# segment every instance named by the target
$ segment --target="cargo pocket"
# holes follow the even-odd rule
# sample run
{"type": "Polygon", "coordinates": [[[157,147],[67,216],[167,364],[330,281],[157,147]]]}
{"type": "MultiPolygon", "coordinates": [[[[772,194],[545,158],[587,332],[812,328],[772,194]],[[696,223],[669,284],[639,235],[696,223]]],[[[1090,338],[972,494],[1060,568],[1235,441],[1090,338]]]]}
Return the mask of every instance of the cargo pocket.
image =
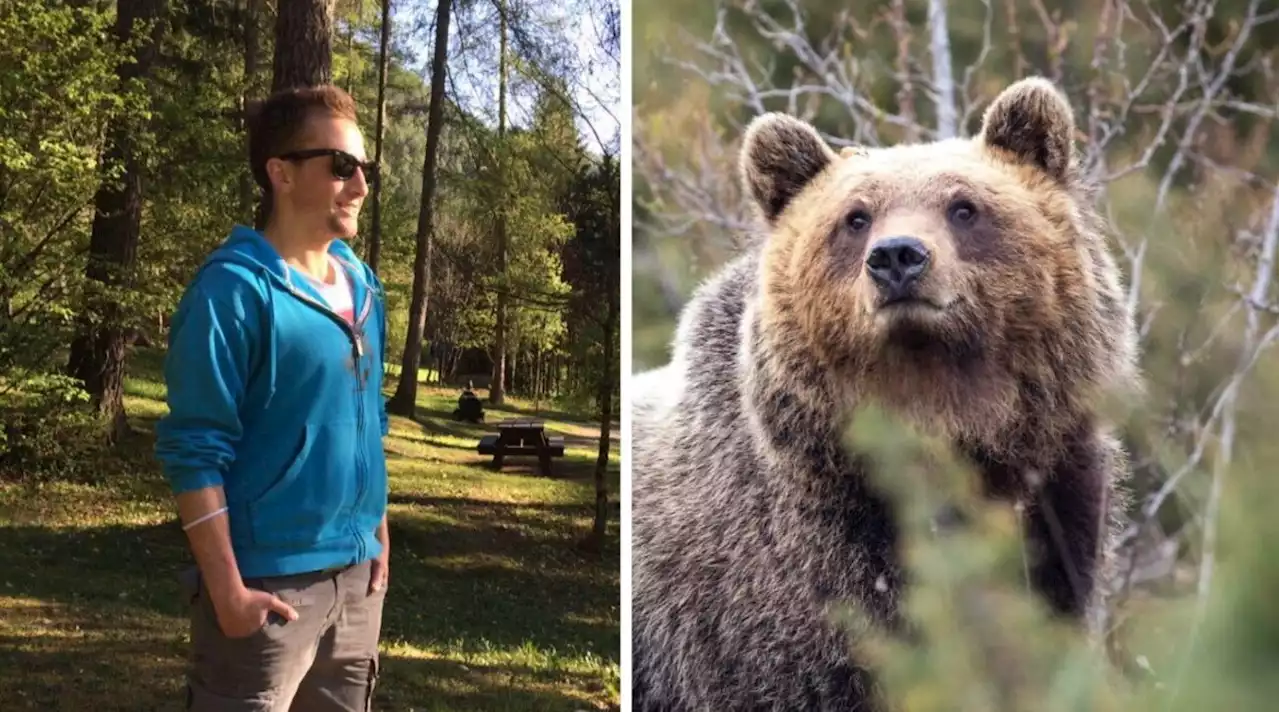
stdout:
{"type": "Polygon", "coordinates": [[[244,584],[249,588],[276,595],[299,611],[299,620],[287,622],[274,613],[268,615],[264,624],[246,636],[227,637],[218,622],[215,610],[204,591],[194,609],[196,623],[192,667],[188,677],[194,710],[233,710],[249,712],[261,709],[274,709],[271,705],[304,674],[320,631],[323,613],[318,617],[315,593],[269,581],[264,585],[259,579],[247,579],[244,584]]]}
{"type": "Polygon", "coordinates": [[[193,564],[179,572],[178,577],[181,599],[184,605],[188,607],[196,603],[199,595],[201,580],[200,571],[197,564],[193,564]]]}

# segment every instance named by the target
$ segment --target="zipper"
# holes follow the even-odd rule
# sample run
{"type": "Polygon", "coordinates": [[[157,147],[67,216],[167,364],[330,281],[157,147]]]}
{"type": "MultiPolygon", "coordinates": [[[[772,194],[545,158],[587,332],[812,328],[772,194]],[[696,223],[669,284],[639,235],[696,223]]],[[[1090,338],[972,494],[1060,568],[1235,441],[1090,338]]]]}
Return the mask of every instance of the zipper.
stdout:
{"type": "MultiPolygon", "coordinates": [[[[365,382],[361,365],[357,360],[356,368],[358,381],[361,385],[357,397],[357,426],[361,441],[361,446],[358,451],[357,488],[355,507],[357,512],[363,504],[367,487],[367,463],[365,459],[365,449],[363,439],[365,435],[365,382]]],[[[365,299],[359,314],[354,320],[357,327],[357,352],[363,356],[364,332],[364,325],[373,301],[372,286],[366,289],[365,299]]],[[[360,554],[359,559],[363,561],[367,553],[363,541],[363,537],[356,531],[360,554]]],[[[351,527],[355,530],[354,515],[351,527]]],[[[352,279],[349,273],[348,280],[352,279]]]]}
{"type": "MultiPolygon", "coordinates": [[[[355,325],[350,324],[327,305],[299,291],[293,284],[287,272],[285,281],[291,294],[326,315],[343,329],[351,341],[354,358],[353,369],[356,380],[357,431],[361,440],[357,450],[356,475],[357,492],[349,525],[349,529],[355,537],[358,548],[358,561],[364,561],[366,549],[361,535],[355,524],[356,513],[363,502],[366,488],[367,466],[364,456],[364,391],[366,383],[362,371],[362,362],[364,354],[363,336],[364,332],[363,326],[373,302],[372,287],[367,288],[365,297],[359,315],[354,319],[355,325]]],[[[348,282],[354,285],[354,279],[349,270],[347,276],[348,282]]],[[[335,258],[340,264],[346,264],[344,259],[335,258]]],[[[355,290],[353,286],[352,290],[353,298],[355,290]]]]}
{"type": "MultiPolygon", "coordinates": [[[[352,352],[356,360],[355,375],[361,391],[364,384],[359,367],[360,360],[363,356],[363,343],[361,338],[362,334],[327,305],[297,290],[290,282],[289,289],[291,294],[327,315],[343,329],[352,343],[352,352]]],[[[362,308],[362,317],[367,312],[367,308],[362,308]]],[[[361,319],[357,319],[357,323],[361,323],[361,319]]]]}

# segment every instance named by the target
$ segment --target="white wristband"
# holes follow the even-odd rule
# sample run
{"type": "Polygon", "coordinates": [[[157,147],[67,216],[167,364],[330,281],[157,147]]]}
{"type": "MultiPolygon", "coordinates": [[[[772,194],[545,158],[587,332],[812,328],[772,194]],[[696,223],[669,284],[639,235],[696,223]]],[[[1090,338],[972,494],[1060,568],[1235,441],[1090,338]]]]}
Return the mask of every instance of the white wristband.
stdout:
{"type": "Polygon", "coordinates": [[[219,509],[204,515],[182,526],[182,530],[186,531],[201,523],[211,519],[223,513],[228,511],[228,507],[224,506],[219,509]]]}

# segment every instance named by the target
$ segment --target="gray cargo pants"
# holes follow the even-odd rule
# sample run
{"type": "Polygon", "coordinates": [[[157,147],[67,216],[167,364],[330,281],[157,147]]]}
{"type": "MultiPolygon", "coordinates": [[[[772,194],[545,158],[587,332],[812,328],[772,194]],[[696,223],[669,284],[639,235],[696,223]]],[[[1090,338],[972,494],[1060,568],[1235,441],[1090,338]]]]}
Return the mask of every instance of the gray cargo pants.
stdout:
{"type": "Polygon", "coordinates": [[[378,643],[386,589],[369,594],[371,561],[342,569],[288,576],[244,580],[248,587],[273,593],[297,610],[299,619],[289,623],[273,612],[264,628],[245,638],[228,638],[222,633],[206,588],[198,573],[188,571],[185,589],[189,597],[191,622],[191,656],[187,679],[187,711],[196,712],[369,712],[378,673],[378,643]]]}

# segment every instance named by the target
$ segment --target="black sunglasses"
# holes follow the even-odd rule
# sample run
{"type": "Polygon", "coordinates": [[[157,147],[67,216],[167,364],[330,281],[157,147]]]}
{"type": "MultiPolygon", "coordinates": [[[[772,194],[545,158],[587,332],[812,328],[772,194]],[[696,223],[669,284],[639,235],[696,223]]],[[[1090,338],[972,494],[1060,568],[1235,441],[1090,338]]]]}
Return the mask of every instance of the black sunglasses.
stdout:
{"type": "Polygon", "coordinates": [[[363,162],[351,154],[341,150],[335,149],[318,148],[292,152],[281,154],[275,157],[285,160],[302,160],[322,156],[332,156],[332,163],[331,168],[333,176],[339,180],[346,181],[353,177],[357,168],[361,169],[369,182],[377,179],[377,164],[371,161],[363,162]]]}

